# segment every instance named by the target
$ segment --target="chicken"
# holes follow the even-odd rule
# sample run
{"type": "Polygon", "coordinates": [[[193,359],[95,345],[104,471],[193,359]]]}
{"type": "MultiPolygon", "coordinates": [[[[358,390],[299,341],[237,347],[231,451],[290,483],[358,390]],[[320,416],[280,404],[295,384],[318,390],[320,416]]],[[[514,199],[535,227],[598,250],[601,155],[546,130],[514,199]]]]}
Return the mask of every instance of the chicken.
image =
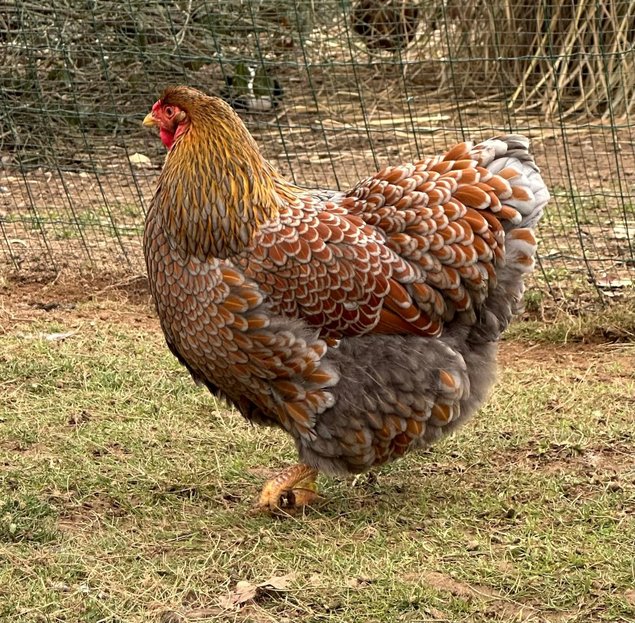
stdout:
{"type": "Polygon", "coordinates": [[[358,0],[351,8],[351,23],[353,31],[364,40],[366,46],[369,51],[396,51],[405,49],[414,39],[422,17],[422,12],[417,3],[410,0],[358,0]]]}
{"type": "Polygon", "coordinates": [[[269,112],[278,108],[283,98],[284,92],[277,78],[271,78],[265,67],[256,67],[240,63],[236,68],[234,75],[224,75],[225,85],[218,94],[236,110],[254,113],[269,112]]]}
{"type": "Polygon", "coordinates": [[[476,144],[460,143],[441,156],[383,169],[346,192],[305,190],[288,182],[265,160],[239,117],[226,102],[186,87],[167,88],[143,122],[158,127],[168,153],[145,224],[144,247],[150,286],[168,346],[196,381],[237,408],[248,421],[282,428],[293,438],[301,461],[265,484],[256,508],[293,510],[316,501],[316,474],[357,474],[396,459],[411,450],[430,446],[470,418],[484,401],[494,381],[497,341],[521,304],[524,276],[533,269],[536,242],[533,231],[550,196],[523,137],[510,135],[476,144]]]}

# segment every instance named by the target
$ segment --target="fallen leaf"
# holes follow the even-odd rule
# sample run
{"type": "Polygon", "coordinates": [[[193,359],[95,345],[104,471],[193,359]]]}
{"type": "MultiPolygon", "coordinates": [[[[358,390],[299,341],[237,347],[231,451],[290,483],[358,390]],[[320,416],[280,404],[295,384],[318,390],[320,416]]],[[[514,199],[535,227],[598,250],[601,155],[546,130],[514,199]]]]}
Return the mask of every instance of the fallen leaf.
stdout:
{"type": "Polygon", "coordinates": [[[59,341],[64,340],[76,334],[78,331],[67,331],[69,332],[59,333],[41,334],[41,337],[47,341],[59,341]]]}
{"type": "Polygon", "coordinates": [[[239,607],[243,604],[255,598],[258,592],[258,587],[247,581],[242,580],[237,583],[235,589],[228,595],[220,599],[219,602],[221,606],[227,609],[231,609],[237,607],[239,607]]]}
{"type": "Polygon", "coordinates": [[[236,609],[249,602],[264,596],[272,596],[272,594],[289,590],[289,586],[296,576],[293,572],[282,576],[273,576],[267,580],[256,585],[244,580],[239,581],[233,591],[227,595],[219,598],[219,605],[226,609],[236,609]]]}
{"type": "Polygon", "coordinates": [[[261,588],[265,590],[284,591],[289,590],[289,585],[296,577],[296,573],[291,573],[281,576],[273,576],[266,581],[258,585],[258,588],[261,588]]]}

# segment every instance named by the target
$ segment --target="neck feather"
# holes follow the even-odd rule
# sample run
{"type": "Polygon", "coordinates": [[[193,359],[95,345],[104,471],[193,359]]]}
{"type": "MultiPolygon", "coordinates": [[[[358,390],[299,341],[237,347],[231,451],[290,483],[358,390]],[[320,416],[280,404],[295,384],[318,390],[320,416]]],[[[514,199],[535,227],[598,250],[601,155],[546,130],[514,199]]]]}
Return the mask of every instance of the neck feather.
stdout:
{"type": "Polygon", "coordinates": [[[295,188],[286,182],[261,155],[255,142],[238,117],[232,118],[197,119],[193,116],[190,129],[178,139],[167,156],[153,203],[157,219],[173,245],[185,256],[195,256],[202,260],[212,257],[224,258],[236,255],[249,246],[257,230],[265,223],[277,218],[282,205],[295,199],[295,188]]]}

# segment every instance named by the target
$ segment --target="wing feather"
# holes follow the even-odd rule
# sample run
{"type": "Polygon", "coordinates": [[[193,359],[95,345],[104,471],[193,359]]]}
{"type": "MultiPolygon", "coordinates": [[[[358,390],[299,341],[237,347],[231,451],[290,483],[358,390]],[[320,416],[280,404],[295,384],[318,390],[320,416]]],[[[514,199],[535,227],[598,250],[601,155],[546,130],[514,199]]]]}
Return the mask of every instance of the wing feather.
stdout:
{"type": "Polygon", "coordinates": [[[306,193],[256,236],[252,248],[239,259],[247,275],[259,283],[269,297],[274,309],[288,316],[306,319],[309,325],[319,328],[323,337],[336,339],[369,332],[438,335],[445,324],[461,313],[473,319],[475,308],[482,304],[496,280],[496,267],[504,258],[504,222],[516,223],[521,216],[506,200],[521,206],[531,198],[524,187],[510,184],[520,175],[511,163],[495,174],[482,165],[484,151],[482,146],[460,143],[443,155],[413,163],[385,168],[341,196],[325,201],[321,195],[306,193]]]}

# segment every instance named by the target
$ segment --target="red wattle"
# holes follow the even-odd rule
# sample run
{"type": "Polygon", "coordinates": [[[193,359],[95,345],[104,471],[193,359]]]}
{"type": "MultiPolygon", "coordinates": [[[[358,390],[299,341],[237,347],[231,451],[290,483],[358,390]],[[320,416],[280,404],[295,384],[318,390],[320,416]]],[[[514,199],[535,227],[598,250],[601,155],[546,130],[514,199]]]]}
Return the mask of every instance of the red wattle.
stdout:
{"type": "Polygon", "coordinates": [[[175,134],[163,128],[160,128],[160,137],[163,143],[169,151],[171,148],[175,139],[175,134]]]}

